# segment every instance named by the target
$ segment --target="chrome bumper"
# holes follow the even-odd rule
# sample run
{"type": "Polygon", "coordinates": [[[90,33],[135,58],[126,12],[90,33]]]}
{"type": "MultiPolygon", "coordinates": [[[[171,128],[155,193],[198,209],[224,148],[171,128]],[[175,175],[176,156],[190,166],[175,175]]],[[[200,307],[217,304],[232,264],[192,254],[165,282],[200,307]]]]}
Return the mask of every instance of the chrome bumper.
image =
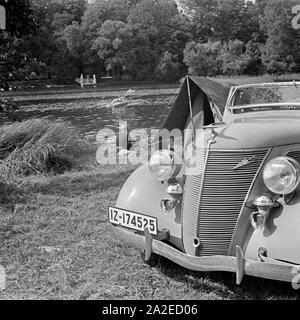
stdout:
{"type": "Polygon", "coordinates": [[[263,262],[251,260],[245,258],[241,248],[237,245],[236,250],[236,257],[232,256],[220,256],[220,255],[205,257],[197,257],[188,255],[160,241],[153,239],[148,229],[145,229],[145,236],[143,235],[136,234],[124,228],[111,225],[112,229],[117,237],[138,248],[145,251],[145,260],[149,259],[152,252],[156,254],[164,257],[183,267],[196,271],[200,271],[204,272],[211,271],[224,271],[236,273],[236,283],[240,285],[244,274],[262,278],[290,282],[292,282],[295,275],[295,267],[299,267],[299,266],[270,259],[268,260],[273,262],[263,262]]]}

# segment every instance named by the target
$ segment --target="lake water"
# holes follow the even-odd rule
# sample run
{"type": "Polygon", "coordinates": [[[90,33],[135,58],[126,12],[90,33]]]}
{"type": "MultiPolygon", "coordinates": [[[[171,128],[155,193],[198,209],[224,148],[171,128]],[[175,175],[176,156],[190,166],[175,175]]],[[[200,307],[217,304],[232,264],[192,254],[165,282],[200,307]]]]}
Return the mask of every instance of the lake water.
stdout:
{"type": "MultiPolygon", "coordinates": [[[[162,124],[174,100],[175,95],[161,95],[131,99],[127,101],[127,104],[115,107],[111,106],[111,100],[95,99],[66,100],[61,102],[53,102],[49,101],[41,103],[32,103],[22,107],[20,112],[25,119],[36,117],[45,117],[69,122],[84,134],[90,136],[95,136],[100,129],[107,127],[116,130],[119,126],[119,121],[127,121],[128,125],[128,130],[145,128],[148,129],[156,129],[162,124]]],[[[6,118],[0,118],[0,123],[9,123],[6,118]]]]}

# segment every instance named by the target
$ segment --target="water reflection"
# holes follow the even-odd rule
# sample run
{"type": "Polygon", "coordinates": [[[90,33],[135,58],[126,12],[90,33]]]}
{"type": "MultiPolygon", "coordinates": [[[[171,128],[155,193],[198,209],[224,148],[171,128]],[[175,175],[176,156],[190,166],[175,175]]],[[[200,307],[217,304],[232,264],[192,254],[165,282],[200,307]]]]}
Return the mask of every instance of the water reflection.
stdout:
{"type": "MultiPolygon", "coordinates": [[[[173,95],[163,97],[159,96],[148,99],[138,100],[129,102],[128,104],[112,107],[106,102],[100,99],[90,100],[84,100],[70,101],[55,103],[48,102],[29,105],[23,108],[21,112],[25,119],[36,117],[44,117],[66,121],[77,127],[83,133],[87,135],[94,135],[102,128],[106,127],[117,130],[119,125],[119,121],[128,121],[128,130],[144,128],[150,129],[154,129],[159,127],[165,118],[173,100],[173,95]]],[[[8,119],[2,117],[0,124],[9,123],[8,119]]]]}

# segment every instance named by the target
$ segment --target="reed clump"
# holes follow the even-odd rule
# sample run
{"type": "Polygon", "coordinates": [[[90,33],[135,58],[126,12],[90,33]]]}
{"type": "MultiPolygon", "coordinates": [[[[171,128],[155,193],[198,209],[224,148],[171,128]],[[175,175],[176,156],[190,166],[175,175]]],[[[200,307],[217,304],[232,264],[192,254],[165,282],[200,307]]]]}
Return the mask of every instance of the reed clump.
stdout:
{"type": "Polygon", "coordinates": [[[8,125],[4,125],[0,127],[0,191],[3,199],[0,199],[0,203],[6,202],[9,199],[15,197],[20,186],[20,181],[22,181],[22,177],[34,174],[60,174],[73,168],[75,168],[81,158],[89,152],[91,147],[86,139],[80,135],[76,129],[65,122],[46,119],[32,119],[19,123],[15,123],[8,125]]]}

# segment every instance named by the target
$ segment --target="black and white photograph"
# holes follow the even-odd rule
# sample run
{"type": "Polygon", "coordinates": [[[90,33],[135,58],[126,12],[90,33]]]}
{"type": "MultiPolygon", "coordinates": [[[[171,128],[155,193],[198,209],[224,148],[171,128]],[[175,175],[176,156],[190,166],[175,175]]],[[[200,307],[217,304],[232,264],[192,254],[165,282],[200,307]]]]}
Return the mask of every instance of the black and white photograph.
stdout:
{"type": "Polygon", "coordinates": [[[292,0],[0,0],[0,301],[28,300],[96,301],[98,319],[121,317],[129,318],[148,316],[175,315],[200,318],[202,301],[213,300],[299,300],[300,294],[300,1],[292,0]]]}

